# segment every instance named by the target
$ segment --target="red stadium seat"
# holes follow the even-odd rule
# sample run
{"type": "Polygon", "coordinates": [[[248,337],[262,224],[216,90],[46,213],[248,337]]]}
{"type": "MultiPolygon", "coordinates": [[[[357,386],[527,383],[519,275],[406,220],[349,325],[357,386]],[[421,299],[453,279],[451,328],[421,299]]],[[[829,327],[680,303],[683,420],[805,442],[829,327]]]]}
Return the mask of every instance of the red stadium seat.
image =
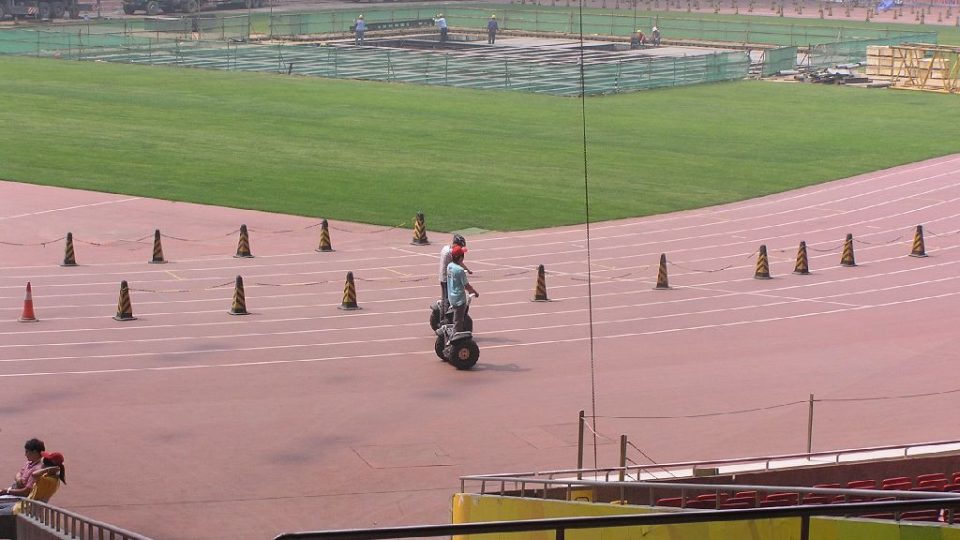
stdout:
{"type": "Polygon", "coordinates": [[[799,495],[796,493],[774,493],[768,495],[757,505],[761,507],[778,506],[784,506],[799,505],[799,495]]]}
{"type": "MultiPolygon", "coordinates": [[[[881,481],[881,489],[895,489],[886,487],[892,485],[900,485],[907,484],[909,489],[912,485],[912,479],[908,477],[896,477],[892,478],[888,478],[881,481]]],[[[902,488],[895,488],[900,489],[902,488]]]]}
{"type": "Polygon", "coordinates": [[[929,480],[918,481],[917,488],[918,490],[931,491],[943,491],[945,486],[947,485],[947,481],[944,477],[940,479],[927,479],[929,480]]]}
{"type": "Polygon", "coordinates": [[[669,498],[661,498],[656,501],[656,506],[673,507],[681,507],[683,502],[683,497],[673,497],[669,498]]]}
{"type": "Polygon", "coordinates": [[[909,480],[899,483],[884,483],[882,487],[883,490],[894,490],[907,491],[911,490],[913,486],[909,480]]]}
{"type": "Polygon", "coordinates": [[[847,483],[847,489],[876,489],[876,480],[858,480],[856,481],[851,481],[847,483]]]}
{"type": "Polygon", "coordinates": [[[942,480],[947,484],[947,476],[943,473],[930,473],[916,476],[916,482],[918,485],[922,482],[932,480],[942,480]]]}
{"type": "Polygon", "coordinates": [[[833,499],[833,497],[829,495],[805,494],[802,500],[802,504],[806,505],[815,504],[830,504],[833,499]]]}

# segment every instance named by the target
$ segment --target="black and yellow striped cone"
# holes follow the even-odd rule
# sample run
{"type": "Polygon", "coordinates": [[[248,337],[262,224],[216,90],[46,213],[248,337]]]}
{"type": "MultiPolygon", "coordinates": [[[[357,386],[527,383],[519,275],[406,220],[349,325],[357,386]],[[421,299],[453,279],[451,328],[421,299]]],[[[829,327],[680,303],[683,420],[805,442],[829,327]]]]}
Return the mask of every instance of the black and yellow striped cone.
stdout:
{"type": "Polygon", "coordinates": [[[853,236],[849,232],[844,243],[841,261],[842,266],[852,267],[856,266],[853,247],[853,236]]]}
{"type": "Polygon", "coordinates": [[[71,232],[68,232],[66,236],[65,254],[64,259],[61,265],[65,267],[70,266],[76,266],[77,264],[75,257],[73,242],[73,237],[71,232]]]}
{"type": "Polygon", "coordinates": [[[545,280],[545,270],[542,264],[538,266],[535,293],[533,301],[540,301],[542,302],[549,301],[547,294],[545,280]]]}
{"type": "Polygon", "coordinates": [[[132,306],[129,294],[129,290],[127,281],[123,280],[120,286],[120,290],[118,302],[117,313],[113,318],[118,321],[123,321],[136,320],[132,312],[132,306]]]}
{"type": "Polygon", "coordinates": [[[805,241],[801,241],[799,245],[794,272],[795,274],[804,275],[810,274],[808,259],[807,249],[805,241]]]}
{"type": "Polygon", "coordinates": [[[244,287],[242,277],[238,275],[235,282],[235,289],[231,308],[228,314],[235,315],[248,315],[249,313],[246,308],[244,287]]]}
{"type": "Polygon", "coordinates": [[[346,277],[341,306],[340,304],[339,309],[346,310],[355,310],[360,309],[357,303],[356,291],[353,273],[348,271],[346,277]]]}
{"type": "Polygon", "coordinates": [[[660,290],[671,289],[668,282],[667,263],[665,254],[661,254],[660,258],[658,274],[655,289],[662,289],[660,290]]]}
{"type": "Polygon", "coordinates": [[[248,232],[245,224],[240,226],[240,234],[238,244],[237,251],[234,257],[237,258],[253,258],[250,247],[248,232]]]}
{"type": "Polygon", "coordinates": [[[330,239],[329,230],[328,220],[323,218],[321,225],[321,229],[320,236],[319,245],[316,251],[321,252],[329,252],[333,251],[330,239]]]}
{"type": "Polygon", "coordinates": [[[910,256],[915,257],[927,257],[927,254],[925,252],[925,248],[922,225],[917,225],[911,253],[910,252],[910,256]]]}
{"type": "Polygon", "coordinates": [[[159,229],[157,229],[154,234],[153,251],[152,259],[148,263],[155,264],[162,264],[166,263],[163,252],[161,241],[161,235],[159,229]]]}
{"type": "Polygon", "coordinates": [[[766,246],[762,244],[759,249],[759,253],[757,261],[754,279],[772,279],[769,270],[769,265],[766,246]]]}
{"type": "Polygon", "coordinates": [[[424,214],[420,212],[416,214],[413,237],[411,244],[416,245],[428,245],[429,243],[426,232],[424,214]]]}

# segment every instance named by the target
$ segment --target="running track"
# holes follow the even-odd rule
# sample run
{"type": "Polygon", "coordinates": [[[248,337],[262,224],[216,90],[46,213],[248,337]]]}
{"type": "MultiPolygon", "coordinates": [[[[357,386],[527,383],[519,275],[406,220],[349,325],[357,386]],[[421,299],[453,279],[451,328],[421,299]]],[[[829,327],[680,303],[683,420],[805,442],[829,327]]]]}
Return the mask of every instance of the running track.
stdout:
{"type": "Polygon", "coordinates": [[[658,462],[795,452],[805,449],[806,409],[805,399],[870,398],[941,392],[929,397],[817,403],[814,450],[955,438],[956,370],[960,309],[960,156],[950,156],[761,199],[667,216],[595,224],[590,228],[594,338],[591,358],[585,228],[575,227],[470,237],[468,260],[481,296],[472,306],[482,356],[475,371],[459,372],[435,358],[426,309],[437,293],[436,256],[447,235],[430,232],[431,246],[411,246],[411,230],[330,222],[334,253],[317,253],[318,220],[0,182],[0,470],[14,475],[24,439],[37,435],[67,456],[68,484],[54,500],[58,505],[160,539],[265,539],[282,531],[446,522],[459,475],[574,467],[577,413],[593,411],[593,366],[600,466],[615,466],[620,433],[658,462]],[[120,281],[129,281],[135,321],[114,322],[120,281]],[[339,311],[346,271],[355,273],[360,311],[339,311]],[[249,317],[228,316],[236,275],[243,275],[249,317]],[[26,281],[31,281],[39,323],[18,323],[26,281]],[[653,291],[660,252],[668,254],[671,291],[653,291]],[[538,264],[546,266],[549,303],[531,303],[538,264]],[[248,225],[254,259],[234,259],[240,223],[248,225]],[[759,245],[767,245],[773,280],[753,279],[759,245]],[[928,258],[908,257],[916,224],[925,226],[928,258]],[[812,275],[791,274],[800,240],[807,242],[812,275]],[[162,230],[166,265],[148,265],[155,228],[162,230]],[[64,234],[73,231],[78,267],[62,268],[64,234]],[[845,234],[853,233],[857,267],[839,266],[845,234]],[[755,408],[761,411],[699,418],[610,418],[682,416],[755,408]]]}

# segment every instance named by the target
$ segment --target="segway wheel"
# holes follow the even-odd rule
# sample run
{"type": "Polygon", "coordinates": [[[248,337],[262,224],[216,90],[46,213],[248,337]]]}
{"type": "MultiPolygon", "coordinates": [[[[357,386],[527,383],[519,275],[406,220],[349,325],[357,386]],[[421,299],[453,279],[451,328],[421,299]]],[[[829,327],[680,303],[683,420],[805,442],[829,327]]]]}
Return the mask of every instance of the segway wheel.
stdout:
{"type": "Polygon", "coordinates": [[[447,360],[444,354],[445,340],[444,336],[438,335],[435,341],[435,352],[438,357],[443,361],[447,361],[447,360]]]}
{"type": "Polygon", "coordinates": [[[479,348],[473,339],[463,339],[452,344],[449,362],[459,370],[469,370],[476,364],[479,358],[479,348]]]}
{"type": "Polygon", "coordinates": [[[439,328],[440,324],[440,310],[436,305],[432,305],[429,323],[431,328],[435,331],[439,328]]]}

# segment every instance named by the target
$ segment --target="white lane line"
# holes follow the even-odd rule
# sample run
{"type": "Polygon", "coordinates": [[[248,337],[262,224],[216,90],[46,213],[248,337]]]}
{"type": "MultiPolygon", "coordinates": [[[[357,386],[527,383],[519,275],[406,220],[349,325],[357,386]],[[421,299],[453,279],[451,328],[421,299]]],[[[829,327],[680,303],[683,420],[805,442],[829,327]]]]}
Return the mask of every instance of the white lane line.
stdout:
{"type": "MultiPolygon", "coordinates": [[[[0,374],[0,378],[15,378],[45,376],[115,374],[217,368],[255,367],[269,365],[324,362],[340,360],[352,360],[373,359],[402,356],[407,357],[425,355],[436,356],[432,349],[428,351],[393,352],[383,353],[333,356],[320,358],[290,359],[219,364],[206,363],[176,366],[165,366],[134,368],[32,372],[0,374]]],[[[601,336],[594,338],[601,341],[640,337],[645,336],[731,327],[752,324],[760,324],[847,312],[851,309],[832,310],[784,316],[683,327],[601,336]]],[[[491,345],[483,344],[481,336],[481,346],[483,350],[553,345],[583,342],[590,340],[588,336],[582,337],[532,342],[491,345]]],[[[903,301],[863,306],[852,309],[860,311],[957,296],[960,292],[952,292],[939,295],[911,299],[903,301]]]]}
{"type": "MultiPolygon", "coordinates": [[[[0,363],[14,363],[67,360],[103,359],[158,356],[203,355],[209,353],[230,353],[315,347],[320,348],[376,343],[392,343],[424,339],[418,335],[398,338],[354,340],[332,342],[301,344],[289,344],[253,347],[221,348],[212,349],[206,348],[161,352],[156,351],[74,356],[59,356],[0,359],[0,363]]],[[[738,312],[753,312],[782,306],[812,303],[836,303],[833,298],[851,296],[845,293],[806,299],[787,299],[780,301],[686,312],[613,319],[592,322],[597,326],[642,322],[738,312]]],[[[759,319],[766,322],[792,319],[801,316],[811,316],[861,310],[865,307],[880,305],[889,306],[913,303],[924,296],[906,300],[866,305],[841,304],[841,308],[802,314],[759,319]]],[[[520,332],[526,333],[586,326],[590,323],[585,321],[556,325],[518,328],[496,331],[496,335],[520,332]]],[[[688,328],[696,329],[726,327],[741,324],[741,320],[688,328]]],[[[919,283],[906,286],[880,288],[861,292],[864,294],[925,285],[930,283],[919,283]]],[[[322,333],[326,329],[284,332],[266,335],[322,333]]],[[[950,276],[931,281],[931,283],[940,283],[960,279],[960,276],[950,276]]],[[[956,292],[925,298],[939,298],[960,294],[956,292]]],[[[662,330],[658,333],[680,330],[689,327],[679,327],[672,330],[662,330]]],[[[419,326],[423,323],[408,323],[402,326],[419,326]]],[[[639,307],[635,306],[617,306],[618,309],[639,307]]],[[[581,312],[586,310],[581,309],[570,312],[581,312]]],[[[610,336],[598,336],[602,340],[610,336]]],[[[249,334],[251,338],[259,334],[249,334]]]]}
{"type": "Polygon", "coordinates": [[[142,200],[142,197],[133,197],[129,198],[78,205],[67,207],[57,208],[21,214],[9,216],[0,216],[0,221],[48,214],[86,208],[91,208],[108,205],[119,204],[135,201],[142,200]]]}

